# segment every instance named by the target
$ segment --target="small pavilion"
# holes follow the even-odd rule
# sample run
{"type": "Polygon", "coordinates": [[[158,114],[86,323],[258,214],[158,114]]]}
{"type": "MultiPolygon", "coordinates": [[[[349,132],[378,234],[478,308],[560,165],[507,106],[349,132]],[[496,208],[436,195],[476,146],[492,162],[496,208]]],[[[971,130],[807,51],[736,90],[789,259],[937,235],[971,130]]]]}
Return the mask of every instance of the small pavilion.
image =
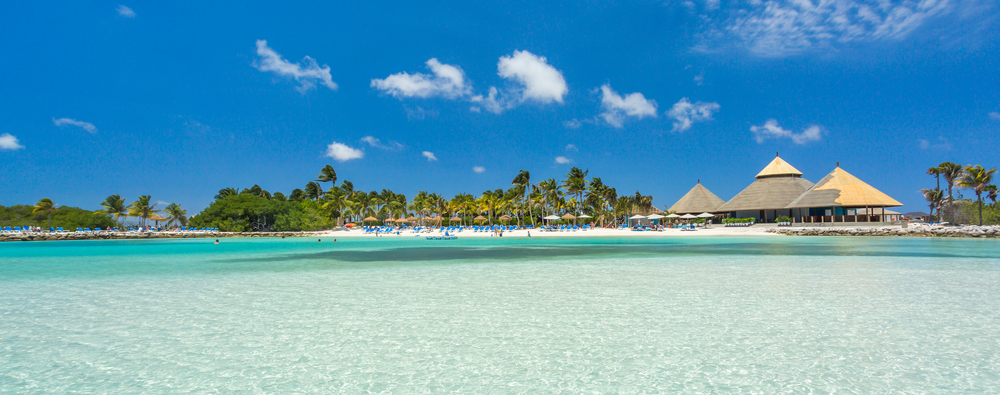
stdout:
{"type": "Polygon", "coordinates": [[[680,214],[692,214],[697,215],[703,213],[715,213],[725,202],[702,185],[698,179],[698,183],[667,210],[680,214]]]}

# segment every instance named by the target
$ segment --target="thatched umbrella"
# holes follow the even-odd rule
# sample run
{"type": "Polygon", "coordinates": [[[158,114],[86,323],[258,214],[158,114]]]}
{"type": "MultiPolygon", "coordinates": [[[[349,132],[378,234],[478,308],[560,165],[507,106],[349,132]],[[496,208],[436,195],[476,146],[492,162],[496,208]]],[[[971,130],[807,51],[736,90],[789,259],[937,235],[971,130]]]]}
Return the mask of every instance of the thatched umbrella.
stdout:
{"type": "Polygon", "coordinates": [[[149,220],[153,220],[155,223],[155,227],[158,227],[158,222],[167,220],[168,219],[158,214],[153,214],[147,219],[149,220]]]}
{"type": "Polygon", "coordinates": [[[474,220],[475,221],[479,222],[487,220],[487,218],[480,215],[480,216],[475,217],[474,220]]]}
{"type": "Polygon", "coordinates": [[[463,220],[461,218],[456,216],[457,217],[454,217],[450,218],[450,222],[459,222],[463,220]]]}
{"type": "Polygon", "coordinates": [[[377,218],[370,216],[363,219],[363,222],[373,222],[377,221],[377,218]]]}

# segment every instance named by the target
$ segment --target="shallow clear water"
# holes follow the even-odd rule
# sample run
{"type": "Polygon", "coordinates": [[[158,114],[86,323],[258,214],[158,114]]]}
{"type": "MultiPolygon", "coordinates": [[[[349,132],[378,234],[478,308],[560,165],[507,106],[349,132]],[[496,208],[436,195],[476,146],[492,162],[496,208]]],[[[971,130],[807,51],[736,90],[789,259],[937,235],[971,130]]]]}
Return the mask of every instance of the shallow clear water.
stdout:
{"type": "Polygon", "coordinates": [[[277,240],[225,239],[217,246],[206,240],[89,241],[0,244],[0,393],[493,393],[1000,393],[1000,242],[992,240],[868,238],[716,237],[649,239],[463,239],[451,241],[404,239],[277,240]]]}

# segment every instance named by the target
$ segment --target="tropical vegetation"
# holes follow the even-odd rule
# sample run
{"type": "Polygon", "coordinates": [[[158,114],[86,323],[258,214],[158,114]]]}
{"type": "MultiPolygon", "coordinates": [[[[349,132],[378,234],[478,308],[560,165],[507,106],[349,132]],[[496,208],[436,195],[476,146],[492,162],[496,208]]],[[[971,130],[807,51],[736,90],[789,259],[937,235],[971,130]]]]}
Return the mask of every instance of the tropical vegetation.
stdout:
{"type": "Polygon", "coordinates": [[[937,222],[991,224],[1000,224],[1000,207],[997,203],[997,186],[992,183],[997,170],[993,168],[988,169],[980,165],[968,165],[964,166],[951,162],[944,162],[929,169],[926,173],[935,177],[937,185],[934,189],[925,188],[921,190],[930,210],[930,217],[937,210],[937,222]],[[965,199],[961,194],[955,195],[955,188],[971,190],[977,200],[965,199]],[[947,193],[941,188],[940,183],[942,178],[946,181],[947,193]],[[990,199],[992,203],[987,205],[984,199],[990,199]]]}

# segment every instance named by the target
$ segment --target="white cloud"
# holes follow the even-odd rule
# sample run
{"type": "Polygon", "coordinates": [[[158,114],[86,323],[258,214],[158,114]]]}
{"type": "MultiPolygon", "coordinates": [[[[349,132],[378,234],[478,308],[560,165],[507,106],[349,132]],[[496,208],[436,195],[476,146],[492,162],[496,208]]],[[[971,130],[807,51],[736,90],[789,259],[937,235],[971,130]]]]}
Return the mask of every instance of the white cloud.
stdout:
{"type": "Polygon", "coordinates": [[[119,5],[116,9],[117,13],[121,16],[129,18],[134,18],[136,15],[134,11],[130,8],[126,6],[122,5],[119,5]]]}
{"type": "MultiPolygon", "coordinates": [[[[498,89],[494,87],[490,87],[488,96],[477,95],[471,98],[470,101],[478,104],[487,110],[495,114],[499,114],[505,110],[515,107],[518,103],[516,101],[501,97],[498,89]]],[[[471,108],[475,112],[479,112],[479,106],[471,108]]]]}
{"type": "Polygon", "coordinates": [[[332,90],[337,90],[337,84],[333,82],[329,65],[319,66],[315,60],[308,56],[304,57],[301,63],[291,63],[284,59],[275,51],[267,46],[266,40],[256,40],[258,60],[254,62],[254,67],[263,72],[272,72],[280,76],[294,78],[300,85],[297,90],[303,94],[313,89],[318,82],[332,90]]]}
{"type": "Polygon", "coordinates": [[[577,129],[581,127],[583,123],[579,120],[574,118],[575,119],[564,121],[562,125],[568,129],[577,129]]]}
{"type": "Polygon", "coordinates": [[[800,133],[795,133],[779,126],[778,122],[774,119],[769,119],[763,126],[751,126],[750,130],[753,134],[755,139],[758,143],[762,143],[768,139],[772,139],[786,138],[790,139],[796,144],[802,145],[813,141],[817,141],[821,139],[822,132],[820,127],[815,125],[810,126],[804,131],[800,133]]]}
{"type": "Polygon", "coordinates": [[[0,149],[5,150],[16,150],[26,148],[22,145],[20,145],[18,140],[15,136],[5,133],[0,135],[0,149]]]}
{"type": "Polygon", "coordinates": [[[365,136],[359,140],[371,146],[377,148],[395,151],[403,150],[404,146],[397,142],[389,140],[388,144],[383,144],[379,139],[372,136],[365,136]]]}
{"type": "Polygon", "coordinates": [[[739,3],[733,2],[734,7],[716,12],[711,5],[712,1],[706,2],[706,13],[700,17],[706,24],[700,48],[719,48],[719,41],[733,41],[754,55],[771,57],[792,55],[803,51],[853,42],[889,40],[901,40],[936,17],[949,13],[959,2],[952,0],[752,0],[739,3]]]}
{"type": "Polygon", "coordinates": [[[80,127],[89,133],[94,134],[97,132],[97,128],[93,124],[68,118],[61,118],[57,119],[53,118],[54,125],[62,127],[67,125],[80,127]]]}
{"type": "Polygon", "coordinates": [[[555,162],[559,164],[567,164],[572,162],[572,160],[566,157],[562,156],[558,156],[555,158],[555,162]]]}
{"type": "Polygon", "coordinates": [[[441,63],[435,57],[426,62],[427,67],[432,71],[433,75],[418,73],[411,74],[404,72],[390,75],[384,79],[372,79],[370,86],[398,98],[417,97],[422,98],[435,97],[456,98],[470,95],[471,89],[466,85],[464,73],[460,67],[441,63]]]}
{"type": "Polygon", "coordinates": [[[617,128],[622,128],[624,119],[626,117],[642,118],[647,117],[656,117],[657,109],[657,105],[655,101],[647,100],[642,93],[636,92],[626,95],[623,97],[613,90],[608,83],[601,86],[602,98],[601,103],[604,110],[600,115],[608,124],[617,128]]]}
{"type": "Polygon", "coordinates": [[[522,85],[521,100],[534,100],[544,104],[553,102],[563,103],[563,96],[569,91],[566,82],[561,72],[547,63],[546,58],[535,55],[527,51],[521,51],[515,50],[512,55],[500,57],[498,64],[498,74],[505,79],[516,81],[522,85]]]}
{"type": "Polygon", "coordinates": [[[432,117],[436,117],[439,113],[435,110],[426,110],[419,106],[417,106],[414,108],[405,107],[404,110],[409,120],[422,120],[429,116],[432,117]]]}
{"type": "Polygon", "coordinates": [[[674,120],[672,130],[682,132],[690,129],[693,123],[712,120],[712,115],[720,109],[720,105],[713,102],[700,102],[691,103],[687,98],[683,98],[673,105],[666,115],[674,120]]]}
{"type": "Polygon", "coordinates": [[[486,170],[486,168],[482,166],[475,166],[474,165],[473,170],[475,173],[484,173],[486,170]]]}
{"type": "Polygon", "coordinates": [[[988,115],[990,119],[995,120],[1000,120],[1000,113],[996,112],[990,112],[988,115]]]}
{"type": "Polygon", "coordinates": [[[693,80],[697,86],[699,86],[703,85],[704,81],[704,73],[703,71],[697,75],[693,77],[693,80]]]}
{"type": "Polygon", "coordinates": [[[577,147],[573,144],[567,144],[565,148],[565,151],[570,152],[577,152],[579,151],[577,147]]]}
{"type": "Polygon", "coordinates": [[[435,155],[434,153],[427,151],[423,151],[422,154],[429,162],[438,160],[435,155]]]}
{"type": "Polygon", "coordinates": [[[349,160],[363,158],[364,152],[341,143],[334,142],[327,146],[326,156],[334,159],[340,162],[345,162],[349,160]]]}
{"type": "Polygon", "coordinates": [[[925,139],[918,139],[917,141],[920,149],[925,150],[931,149],[947,151],[951,150],[952,146],[949,140],[939,135],[934,141],[930,141],[925,139]]]}

